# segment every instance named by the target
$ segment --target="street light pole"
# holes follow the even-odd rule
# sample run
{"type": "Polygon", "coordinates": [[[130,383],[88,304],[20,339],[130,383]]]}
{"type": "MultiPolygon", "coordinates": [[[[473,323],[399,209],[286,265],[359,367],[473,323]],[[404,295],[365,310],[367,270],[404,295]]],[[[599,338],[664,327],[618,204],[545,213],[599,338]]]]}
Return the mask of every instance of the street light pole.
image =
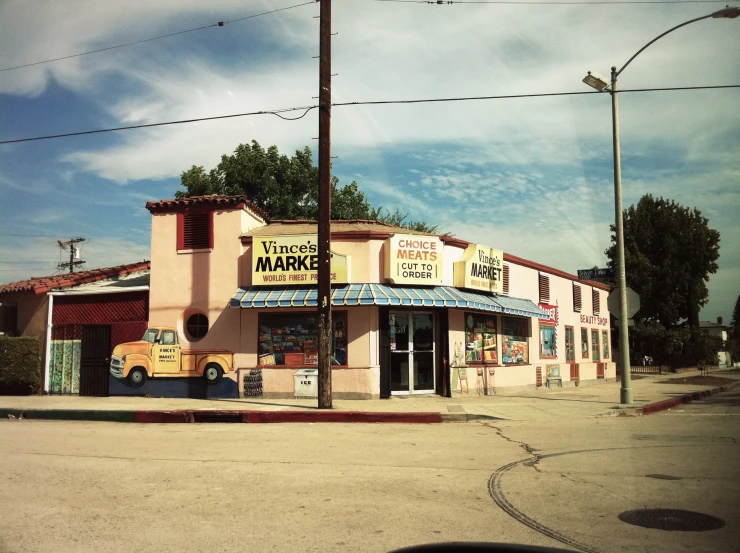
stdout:
{"type": "Polygon", "coordinates": [[[582,81],[599,91],[609,91],[612,101],[612,114],[615,214],[615,224],[617,259],[617,274],[619,294],[619,325],[621,377],[620,402],[628,405],[633,403],[632,398],[629,351],[629,337],[627,311],[625,256],[624,239],[624,223],[622,203],[621,158],[619,129],[617,78],[630,63],[642,52],[657,40],[683,26],[708,18],[726,18],[733,19],[740,16],[740,7],[729,6],[708,15],[689,20],[673,27],[650,41],[641,48],[618,70],[615,66],[611,68],[611,78],[609,83],[602,77],[595,73],[590,72],[582,81]]]}
{"type": "Polygon", "coordinates": [[[621,172],[621,158],[619,129],[617,82],[617,74],[616,67],[611,68],[611,84],[613,147],[614,176],[615,224],[618,274],[617,279],[619,290],[619,344],[621,371],[620,403],[628,405],[632,404],[631,375],[631,370],[629,352],[629,338],[627,314],[626,277],[625,262],[624,229],[621,172]]]}

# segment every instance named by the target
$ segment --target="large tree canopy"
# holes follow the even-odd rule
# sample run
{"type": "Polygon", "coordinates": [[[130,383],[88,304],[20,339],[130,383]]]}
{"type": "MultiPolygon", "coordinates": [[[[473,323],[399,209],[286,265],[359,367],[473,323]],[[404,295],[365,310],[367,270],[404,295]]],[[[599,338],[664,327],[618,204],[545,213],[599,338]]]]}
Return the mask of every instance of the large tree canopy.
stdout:
{"type": "MultiPolygon", "coordinates": [[[[318,216],[318,167],[314,166],[310,148],[298,149],[292,157],[279,154],[277,146],[271,146],[266,150],[255,140],[250,144],[240,144],[231,155],[223,155],[217,167],[208,172],[201,166],[194,166],[181,174],[181,185],[186,189],[175,192],[175,197],[180,198],[210,194],[245,195],[274,219],[304,219],[315,220],[318,216]]],[[[399,212],[392,213],[382,208],[373,208],[355,181],[341,187],[338,178],[332,176],[331,187],[332,219],[375,219],[422,232],[436,233],[439,229],[422,221],[406,221],[407,215],[399,212]]]]}
{"type": "MultiPolygon", "coordinates": [[[[678,323],[681,319],[687,319],[692,327],[698,326],[698,316],[700,308],[707,303],[708,293],[706,285],[710,274],[717,272],[718,266],[720,236],[718,231],[709,228],[708,221],[699,210],[686,208],[669,199],[656,198],[648,193],[635,205],[624,211],[625,265],[627,284],[641,296],[641,306],[638,316],[639,320],[656,322],[667,328],[678,323]]],[[[615,266],[616,254],[615,237],[612,233],[612,245],[606,250],[610,266],[615,266]]]]}

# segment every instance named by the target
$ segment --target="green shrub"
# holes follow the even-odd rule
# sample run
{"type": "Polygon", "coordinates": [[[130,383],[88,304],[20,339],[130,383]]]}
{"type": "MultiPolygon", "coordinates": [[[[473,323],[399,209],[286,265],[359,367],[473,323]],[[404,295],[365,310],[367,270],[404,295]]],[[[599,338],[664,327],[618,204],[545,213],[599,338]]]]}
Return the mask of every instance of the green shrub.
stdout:
{"type": "Polygon", "coordinates": [[[41,361],[39,341],[38,337],[8,337],[0,336],[0,395],[27,395],[36,393],[38,389],[41,371],[41,361]]]}

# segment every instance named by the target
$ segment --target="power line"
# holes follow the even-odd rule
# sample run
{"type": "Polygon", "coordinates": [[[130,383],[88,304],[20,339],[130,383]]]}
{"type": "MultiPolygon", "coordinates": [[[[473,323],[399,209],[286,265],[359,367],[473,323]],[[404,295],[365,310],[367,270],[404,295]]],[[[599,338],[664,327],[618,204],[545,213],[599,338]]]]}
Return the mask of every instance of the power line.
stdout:
{"type": "Polygon", "coordinates": [[[38,137],[0,141],[1,144],[24,142],[65,137],[86,135],[126,130],[146,128],[190,123],[231,118],[259,115],[276,115],[284,119],[279,113],[283,113],[304,110],[306,111],[302,116],[294,119],[299,119],[304,116],[311,110],[319,106],[308,106],[284,109],[268,111],[262,111],[207,117],[173,121],[120,127],[76,132],[42,136],[38,137]]]}
{"type": "MultiPolygon", "coordinates": [[[[276,115],[287,120],[294,120],[301,119],[310,111],[319,107],[318,105],[215,116],[200,118],[100,129],[59,134],[0,141],[0,145],[7,144],[103,133],[127,130],[157,127],[232,118],[260,115],[276,115]],[[286,118],[279,115],[281,113],[294,112],[296,111],[305,111],[301,116],[294,118],[286,118]]],[[[488,96],[458,97],[404,100],[388,100],[333,103],[332,107],[371,105],[412,104],[491,100],[535,98],[591,95],[609,93],[602,91],[580,91],[576,92],[544,93],[488,96]]],[[[728,89],[740,88],[740,84],[735,85],[722,85],[679,87],[630,89],[619,90],[619,94],[628,93],[728,89]]]]}
{"type": "Polygon", "coordinates": [[[122,44],[56,58],[0,69],[0,72],[8,71],[43,64],[59,61],[101,52],[130,46],[174,36],[198,31],[215,27],[222,27],[229,24],[279,12],[315,3],[320,0],[309,0],[309,1],[299,4],[248,16],[238,18],[226,21],[220,21],[216,23],[202,26],[166,34],[122,44]]]}
{"type": "Polygon", "coordinates": [[[513,0],[373,0],[379,2],[428,4],[439,5],[464,4],[486,4],[509,5],[626,5],[633,4],[637,5],[642,4],[678,4],[701,3],[723,3],[722,1],[714,0],[608,0],[592,0],[552,1],[524,0],[519,1],[513,0]]]}
{"type": "Polygon", "coordinates": [[[48,263],[42,263],[34,261],[22,261],[12,260],[14,261],[8,260],[0,260],[0,263],[11,263],[14,265],[37,266],[41,266],[45,267],[49,265],[48,263]]]}
{"type": "Polygon", "coordinates": [[[23,237],[46,238],[51,238],[56,239],[56,237],[51,235],[42,235],[32,234],[10,233],[0,233],[0,236],[6,236],[23,237]]]}

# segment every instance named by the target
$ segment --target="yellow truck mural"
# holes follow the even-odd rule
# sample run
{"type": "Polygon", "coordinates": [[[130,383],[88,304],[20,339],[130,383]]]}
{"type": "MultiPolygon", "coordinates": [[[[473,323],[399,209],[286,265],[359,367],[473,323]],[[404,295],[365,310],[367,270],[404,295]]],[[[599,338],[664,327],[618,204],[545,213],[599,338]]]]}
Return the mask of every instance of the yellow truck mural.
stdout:
{"type": "Polygon", "coordinates": [[[217,384],[225,374],[233,371],[233,353],[227,350],[181,350],[178,333],[175,329],[166,327],[148,328],[140,341],[120,344],[113,349],[109,371],[115,378],[127,381],[132,387],[142,387],[149,377],[202,377],[210,384],[217,384]]]}

